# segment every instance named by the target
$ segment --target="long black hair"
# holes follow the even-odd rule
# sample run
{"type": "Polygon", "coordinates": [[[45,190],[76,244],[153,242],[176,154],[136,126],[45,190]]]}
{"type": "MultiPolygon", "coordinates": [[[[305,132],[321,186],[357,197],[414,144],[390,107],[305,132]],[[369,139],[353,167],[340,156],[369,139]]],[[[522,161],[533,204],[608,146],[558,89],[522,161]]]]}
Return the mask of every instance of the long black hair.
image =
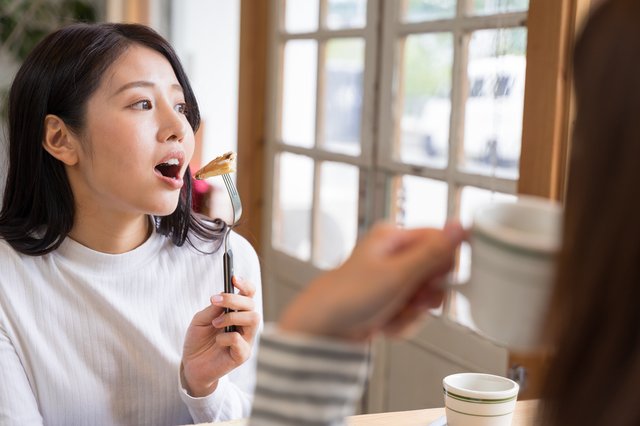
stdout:
{"type": "MultiPolygon", "coordinates": [[[[68,26],[49,35],[32,51],[18,71],[10,89],[8,113],[9,147],[9,167],[0,219],[0,235],[16,250],[27,255],[42,255],[57,249],[71,230],[74,220],[74,198],[63,164],[48,153],[42,146],[46,114],[57,115],[73,133],[81,134],[85,126],[88,99],[99,86],[106,70],[132,45],[141,45],[159,52],[169,61],[183,90],[187,107],[187,118],[195,134],[200,124],[200,115],[196,99],[187,77],[171,45],[155,31],[143,25],[133,24],[108,23],[96,25],[79,24],[68,26]]],[[[171,238],[173,243],[180,246],[187,242],[192,243],[190,232],[201,240],[217,240],[219,246],[227,224],[220,220],[209,221],[194,213],[191,207],[191,171],[187,167],[177,208],[171,215],[156,218],[156,231],[171,238]]]]}

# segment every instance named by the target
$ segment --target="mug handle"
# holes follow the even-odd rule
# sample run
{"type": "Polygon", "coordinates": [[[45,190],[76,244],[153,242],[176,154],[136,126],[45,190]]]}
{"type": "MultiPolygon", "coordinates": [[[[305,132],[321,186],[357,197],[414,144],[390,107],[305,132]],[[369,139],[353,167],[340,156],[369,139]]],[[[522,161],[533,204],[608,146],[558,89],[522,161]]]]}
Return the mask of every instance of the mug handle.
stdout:
{"type": "Polygon", "coordinates": [[[441,280],[440,288],[446,292],[455,291],[462,293],[465,297],[469,298],[470,283],[469,279],[463,282],[454,281],[453,277],[453,273],[449,273],[446,277],[441,280]]]}

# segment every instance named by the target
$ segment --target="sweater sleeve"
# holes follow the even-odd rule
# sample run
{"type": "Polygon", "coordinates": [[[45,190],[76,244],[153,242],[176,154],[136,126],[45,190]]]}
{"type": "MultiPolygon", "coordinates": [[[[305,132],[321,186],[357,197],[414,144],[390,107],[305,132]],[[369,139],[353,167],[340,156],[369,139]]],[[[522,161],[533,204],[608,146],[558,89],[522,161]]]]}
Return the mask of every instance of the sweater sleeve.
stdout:
{"type": "Polygon", "coordinates": [[[352,415],[362,394],[368,372],[369,350],[367,345],[301,335],[279,334],[274,330],[270,330],[262,335],[258,357],[257,383],[250,426],[298,425],[329,426],[343,425],[345,416],[352,415]]]}
{"type": "Polygon", "coordinates": [[[222,377],[219,381],[216,390],[211,394],[205,397],[195,398],[188,394],[184,384],[184,380],[181,372],[181,385],[180,394],[183,401],[188,407],[194,423],[204,423],[225,421],[247,417],[250,411],[253,399],[251,394],[244,391],[237,385],[229,380],[228,376],[222,377]]]}
{"type": "Polygon", "coordinates": [[[0,425],[43,425],[43,420],[38,408],[37,402],[24,369],[10,340],[4,330],[0,326],[0,425]]]}

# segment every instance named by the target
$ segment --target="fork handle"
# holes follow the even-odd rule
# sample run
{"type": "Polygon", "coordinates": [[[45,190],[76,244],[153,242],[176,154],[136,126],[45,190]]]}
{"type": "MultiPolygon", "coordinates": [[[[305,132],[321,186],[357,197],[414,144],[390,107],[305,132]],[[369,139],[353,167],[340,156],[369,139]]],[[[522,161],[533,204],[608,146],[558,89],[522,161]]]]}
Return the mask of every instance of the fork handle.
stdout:
{"type": "MultiPolygon", "coordinates": [[[[224,273],[224,293],[234,293],[234,287],[232,282],[232,278],[234,274],[233,263],[233,254],[231,250],[229,250],[224,253],[223,257],[224,273]]],[[[236,332],[236,325],[232,325],[225,327],[225,332],[236,332]]],[[[231,312],[230,308],[225,308],[225,314],[231,312]]]]}

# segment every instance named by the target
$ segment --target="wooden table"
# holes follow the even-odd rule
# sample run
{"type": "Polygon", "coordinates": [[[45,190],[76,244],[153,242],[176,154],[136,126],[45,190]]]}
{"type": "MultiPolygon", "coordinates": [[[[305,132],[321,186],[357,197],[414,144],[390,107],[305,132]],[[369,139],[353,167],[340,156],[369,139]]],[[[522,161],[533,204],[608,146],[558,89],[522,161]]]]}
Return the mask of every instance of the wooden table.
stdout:
{"type": "MultiPolygon", "coordinates": [[[[444,408],[429,409],[399,412],[383,413],[352,416],[346,419],[346,425],[351,426],[425,426],[446,414],[444,408]]],[[[518,401],[517,403],[512,423],[512,426],[532,426],[535,417],[537,402],[536,400],[518,401]]]]}
{"type": "MultiPolygon", "coordinates": [[[[429,409],[399,412],[384,413],[361,415],[347,417],[346,422],[347,426],[426,426],[446,414],[444,408],[429,409]]],[[[537,400],[518,401],[511,426],[532,426],[536,411],[537,400]]],[[[248,418],[242,419],[224,422],[199,424],[198,426],[248,426],[248,418]]]]}

